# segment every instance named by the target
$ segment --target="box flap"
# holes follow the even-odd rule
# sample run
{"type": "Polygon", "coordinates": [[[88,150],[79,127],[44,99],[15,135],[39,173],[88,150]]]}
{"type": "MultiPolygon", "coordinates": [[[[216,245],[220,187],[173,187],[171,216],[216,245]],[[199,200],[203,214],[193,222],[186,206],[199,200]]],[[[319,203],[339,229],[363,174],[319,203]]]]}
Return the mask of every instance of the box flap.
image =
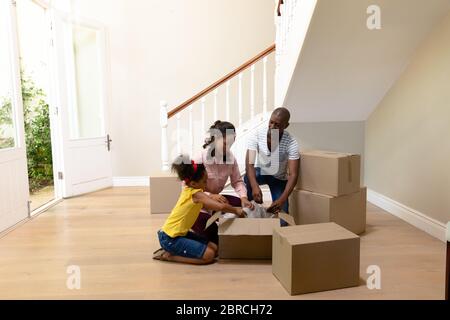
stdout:
{"type": "Polygon", "coordinates": [[[219,211],[217,212],[208,219],[204,230],[206,230],[210,226],[217,220],[221,217],[222,213],[222,212],[219,211]]]}
{"type": "Polygon", "coordinates": [[[234,219],[219,219],[219,235],[272,235],[274,228],[280,225],[279,219],[255,218],[250,219],[240,218],[234,219]]]}
{"type": "Polygon", "coordinates": [[[282,228],[277,229],[278,233],[284,238],[292,245],[312,243],[325,242],[338,240],[351,239],[357,239],[360,237],[355,234],[340,226],[335,223],[321,223],[317,224],[304,225],[282,228]]]}
{"type": "Polygon", "coordinates": [[[278,215],[279,218],[287,223],[291,226],[295,226],[296,225],[294,217],[284,212],[280,212],[278,215]]]}

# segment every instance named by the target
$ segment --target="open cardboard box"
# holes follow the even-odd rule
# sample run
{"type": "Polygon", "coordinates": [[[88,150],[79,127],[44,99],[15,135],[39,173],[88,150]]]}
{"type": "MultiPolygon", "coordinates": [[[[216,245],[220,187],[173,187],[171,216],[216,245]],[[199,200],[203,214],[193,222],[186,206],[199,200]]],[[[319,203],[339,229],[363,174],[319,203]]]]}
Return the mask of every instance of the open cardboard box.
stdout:
{"type": "Polygon", "coordinates": [[[277,218],[221,218],[222,212],[217,212],[207,221],[206,228],[218,220],[219,224],[218,232],[219,236],[219,258],[222,259],[272,259],[272,240],[273,230],[280,225],[280,220],[283,220],[293,227],[295,224],[294,218],[285,213],[279,213],[277,218]]]}

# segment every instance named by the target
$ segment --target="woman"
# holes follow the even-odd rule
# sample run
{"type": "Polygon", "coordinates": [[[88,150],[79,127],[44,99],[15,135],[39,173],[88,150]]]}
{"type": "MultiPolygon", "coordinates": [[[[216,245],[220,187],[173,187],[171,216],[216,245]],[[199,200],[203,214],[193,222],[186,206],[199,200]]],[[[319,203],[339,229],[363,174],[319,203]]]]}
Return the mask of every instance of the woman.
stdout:
{"type": "MultiPolygon", "coordinates": [[[[207,184],[205,190],[213,200],[223,203],[228,203],[233,206],[238,207],[247,207],[253,209],[253,204],[248,200],[246,186],[241,176],[239,168],[236,160],[230,149],[235,140],[236,132],[234,125],[228,122],[223,122],[219,120],[213,124],[208,132],[209,136],[206,140],[201,154],[194,160],[198,163],[203,163],[208,174],[207,184]],[[227,182],[230,178],[231,185],[239,197],[228,195],[220,195],[227,182]]],[[[202,209],[192,229],[196,233],[206,238],[213,243],[218,244],[218,228],[216,224],[212,224],[209,228],[205,230],[206,224],[211,215],[208,211],[202,209]]]]}

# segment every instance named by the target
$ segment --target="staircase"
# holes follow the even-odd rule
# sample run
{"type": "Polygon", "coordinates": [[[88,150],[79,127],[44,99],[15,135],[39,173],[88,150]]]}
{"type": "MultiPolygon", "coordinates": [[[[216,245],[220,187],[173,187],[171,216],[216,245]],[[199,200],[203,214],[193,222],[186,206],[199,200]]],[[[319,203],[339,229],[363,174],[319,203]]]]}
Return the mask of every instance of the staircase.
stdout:
{"type": "MultiPolygon", "coordinates": [[[[246,143],[248,135],[262,125],[266,125],[269,116],[274,107],[282,105],[280,97],[286,90],[285,86],[288,85],[289,69],[294,67],[284,62],[292,58],[289,52],[293,38],[297,43],[298,35],[292,31],[295,27],[294,22],[302,0],[278,0],[275,12],[276,43],[261,52],[181,104],[169,110],[167,101],[160,102],[161,148],[161,170],[166,173],[170,167],[171,160],[181,153],[189,154],[191,157],[199,152],[203,144],[205,134],[211,124],[217,120],[224,120],[232,122],[236,128],[236,140],[232,148],[232,150],[243,173],[245,166],[246,143]]],[[[311,1],[302,1],[311,7],[311,1]]]]}
{"type": "Polygon", "coordinates": [[[275,45],[272,45],[237,68],[178,106],[168,111],[168,103],[162,100],[160,105],[161,143],[161,151],[162,171],[169,171],[170,161],[181,153],[188,153],[191,157],[199,152],[203,143],[205,134],[211,124],[218,119],[233,122],[237,130],[235,149],[242,145],[247,133],[264,121],[268,113],[273,106],[273,102],[268,100],[268,89],[269,77],[274,78],[274,70],[268,68],[269,60],[275,51],[275,45]],[[244,101],[244,87],[249,89],[248,101],[244,101]],[[261,70],[261,79],[256,79],[255,75],[257,68],[261,70]],[[262,105],[256,105],[256,96],[262,97],[262,105]],[[257,81],[261,82],[261,86],[256,86],[257,81]]]}

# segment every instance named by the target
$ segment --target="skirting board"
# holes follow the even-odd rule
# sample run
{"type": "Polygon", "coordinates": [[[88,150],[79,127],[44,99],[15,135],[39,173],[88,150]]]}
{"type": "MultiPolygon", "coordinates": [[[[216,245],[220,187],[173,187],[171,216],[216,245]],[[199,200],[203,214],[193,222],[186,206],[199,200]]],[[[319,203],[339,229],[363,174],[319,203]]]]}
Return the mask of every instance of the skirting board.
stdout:
{"type": "Polygon", "coordinates": [[[141,187],[149,186],[150,182],[149,181],[149,176],[131,176],[129,177],[113,177],[113,186],[116,187],[136,187],[143,186],[141,187]]]}
{"type": "Polygon", "coordinates": [[[377,206],[395,216],[403,220],[417,228],[444,242],[446,241],[446,225],[422,213],[417,211],[372,190],[368,189],[367,192],[367,200],[371,203],[377,206]]]}

